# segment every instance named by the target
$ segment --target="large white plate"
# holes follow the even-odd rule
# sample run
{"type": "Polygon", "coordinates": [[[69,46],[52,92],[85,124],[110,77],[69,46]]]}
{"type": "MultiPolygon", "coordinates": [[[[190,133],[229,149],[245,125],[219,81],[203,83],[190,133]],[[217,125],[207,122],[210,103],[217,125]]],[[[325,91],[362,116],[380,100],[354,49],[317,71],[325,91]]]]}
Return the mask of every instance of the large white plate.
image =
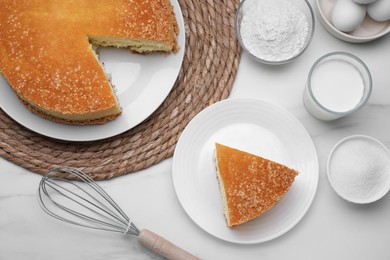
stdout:
{"type": "Polygon", "coordinates": [[[180,49],[178,53],[166,55],[141,55],[133,54],[129,51],[125,49],[105,48],[100,48],[99,52],[100,60],[104,62],[105,71],[112,75],[112,81],[117,91],[116,94],[122,108],[122,115],[115,120],[102,125],[82,126],[68,125],[57,123],[44,119],[29,112],[19,100],[14,92],[5,80],[0,75],[0,106],[9,116],[22,125],[34,131],[43,135],[58,139],[72,141],[91,141],[111,137],[129,130],[143,121],[148,117],[158,108],[168,95],[172,88],[176,80],[181,67],[185,48],[185,35],[184,22],[180,7],[177,0],[171,0],[179,26],[178,42],[180,49]]]}
{"type": "Polygon", "coordinates": [[[311,138],[305,129],[295,117],[282,108],[261,101],[248,99],[231,99],[219,102],[207,108],[197,115],[188,125],[180,137],[175,150],[173,160],[173,182],[178,198],[184,209],[193,221],[210,234],[221,239],[235,243],[248,244],[258,243],[270,240],[284,234],[300,221],[310,207],[316,192],[319,172],[317,154],[311,138]],[[285,195],[274,207],[257,218],[234,228],[228,228],[223,213],[222,203],[217,181],[214,159],[214,153],[215,141],[265,157],[296,169],[300,172],[289,191],[285,195]]]}

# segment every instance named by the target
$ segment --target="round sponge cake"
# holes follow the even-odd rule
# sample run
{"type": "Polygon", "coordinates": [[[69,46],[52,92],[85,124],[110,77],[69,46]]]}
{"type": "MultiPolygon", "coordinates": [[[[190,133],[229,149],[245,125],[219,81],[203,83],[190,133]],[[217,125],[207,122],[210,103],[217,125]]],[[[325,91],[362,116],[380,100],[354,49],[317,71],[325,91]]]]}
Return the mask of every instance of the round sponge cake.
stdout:
{"type": "Polygon", "coordinates": [[[178,28],[172,5],[169,0],[104,0],[100,1],[88,0],[67,1],[57,0],[4,0],[0,9],[0,72],[24,104],[32,111],[51,120],[71,124],[89,124],[104,123],[115,118],[120,115],[121,109],[112,87],[106,76],[94,50],[94,46],[111,46],[128,48],[133,51],[142,53],[155,52],[167,52],[178,51],[177,40],[178,28]]]}

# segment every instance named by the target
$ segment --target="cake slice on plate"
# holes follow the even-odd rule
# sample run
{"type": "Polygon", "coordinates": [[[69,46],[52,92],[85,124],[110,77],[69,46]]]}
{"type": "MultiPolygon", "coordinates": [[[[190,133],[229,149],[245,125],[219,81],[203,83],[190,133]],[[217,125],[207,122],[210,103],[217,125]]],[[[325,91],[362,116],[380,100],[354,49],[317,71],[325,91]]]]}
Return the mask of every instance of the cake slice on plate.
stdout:
{"type": "Polygon", "coordinates": [[[217,176],[224,209],[224,213],[228,227],[232,227],[244,223],[260,215],[275,205],[290,188],[298,171],[291,169],[284,165],[247,152],[216,143],[216,152],[215,156],[217,169],[217,176]]]}

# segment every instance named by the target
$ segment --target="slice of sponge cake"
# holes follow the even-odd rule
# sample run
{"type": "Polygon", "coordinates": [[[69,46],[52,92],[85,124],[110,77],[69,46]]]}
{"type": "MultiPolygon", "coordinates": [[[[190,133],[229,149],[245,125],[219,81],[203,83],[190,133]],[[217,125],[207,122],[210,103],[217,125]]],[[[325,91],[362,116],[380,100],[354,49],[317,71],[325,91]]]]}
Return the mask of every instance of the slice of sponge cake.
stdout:
{"type": "Polygon", "coordinates": [[[260,215],[275,205],[290,188],[298,172],[283,165],[273,161],[242,151],[220,144],[216,143],[216,155],[217,176],[224,209],[224,213],[228,226],[231,227],[244,223],[260,215]]]}
{"type": "Polygon", "coordinates": [[[136,52],[173,52],[178,50],[177,42],[178,28],[172,5],[169,0],[80,0],[74,1],[52,0],[5,0],[1,2],[0,15],[0,72],[24,104],[32,111],[51,120],[71,124],[87,124],[104,123],[117,117],[122,112],[112,87],[106,76],[94,50],[94,46],[111,46],[128,48],[136,52]]]}

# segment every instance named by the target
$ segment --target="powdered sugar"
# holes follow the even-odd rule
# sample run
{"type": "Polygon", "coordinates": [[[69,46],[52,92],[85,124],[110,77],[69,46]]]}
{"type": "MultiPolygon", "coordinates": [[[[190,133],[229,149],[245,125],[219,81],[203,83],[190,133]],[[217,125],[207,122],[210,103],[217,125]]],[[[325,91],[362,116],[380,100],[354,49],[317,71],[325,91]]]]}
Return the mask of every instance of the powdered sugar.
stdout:
{"type": "Polygon", "coordinates": [[[308,22],[303,12],[288,0],[256,0],[248,1],[243,7],[243,14],[241,22],[241,38],[246,48],[254,55],[261,59],[271,61],[279,61],[291,58],[298,54],[305,45],[306,40],[309,34],[309,27],[308,22]]]}

